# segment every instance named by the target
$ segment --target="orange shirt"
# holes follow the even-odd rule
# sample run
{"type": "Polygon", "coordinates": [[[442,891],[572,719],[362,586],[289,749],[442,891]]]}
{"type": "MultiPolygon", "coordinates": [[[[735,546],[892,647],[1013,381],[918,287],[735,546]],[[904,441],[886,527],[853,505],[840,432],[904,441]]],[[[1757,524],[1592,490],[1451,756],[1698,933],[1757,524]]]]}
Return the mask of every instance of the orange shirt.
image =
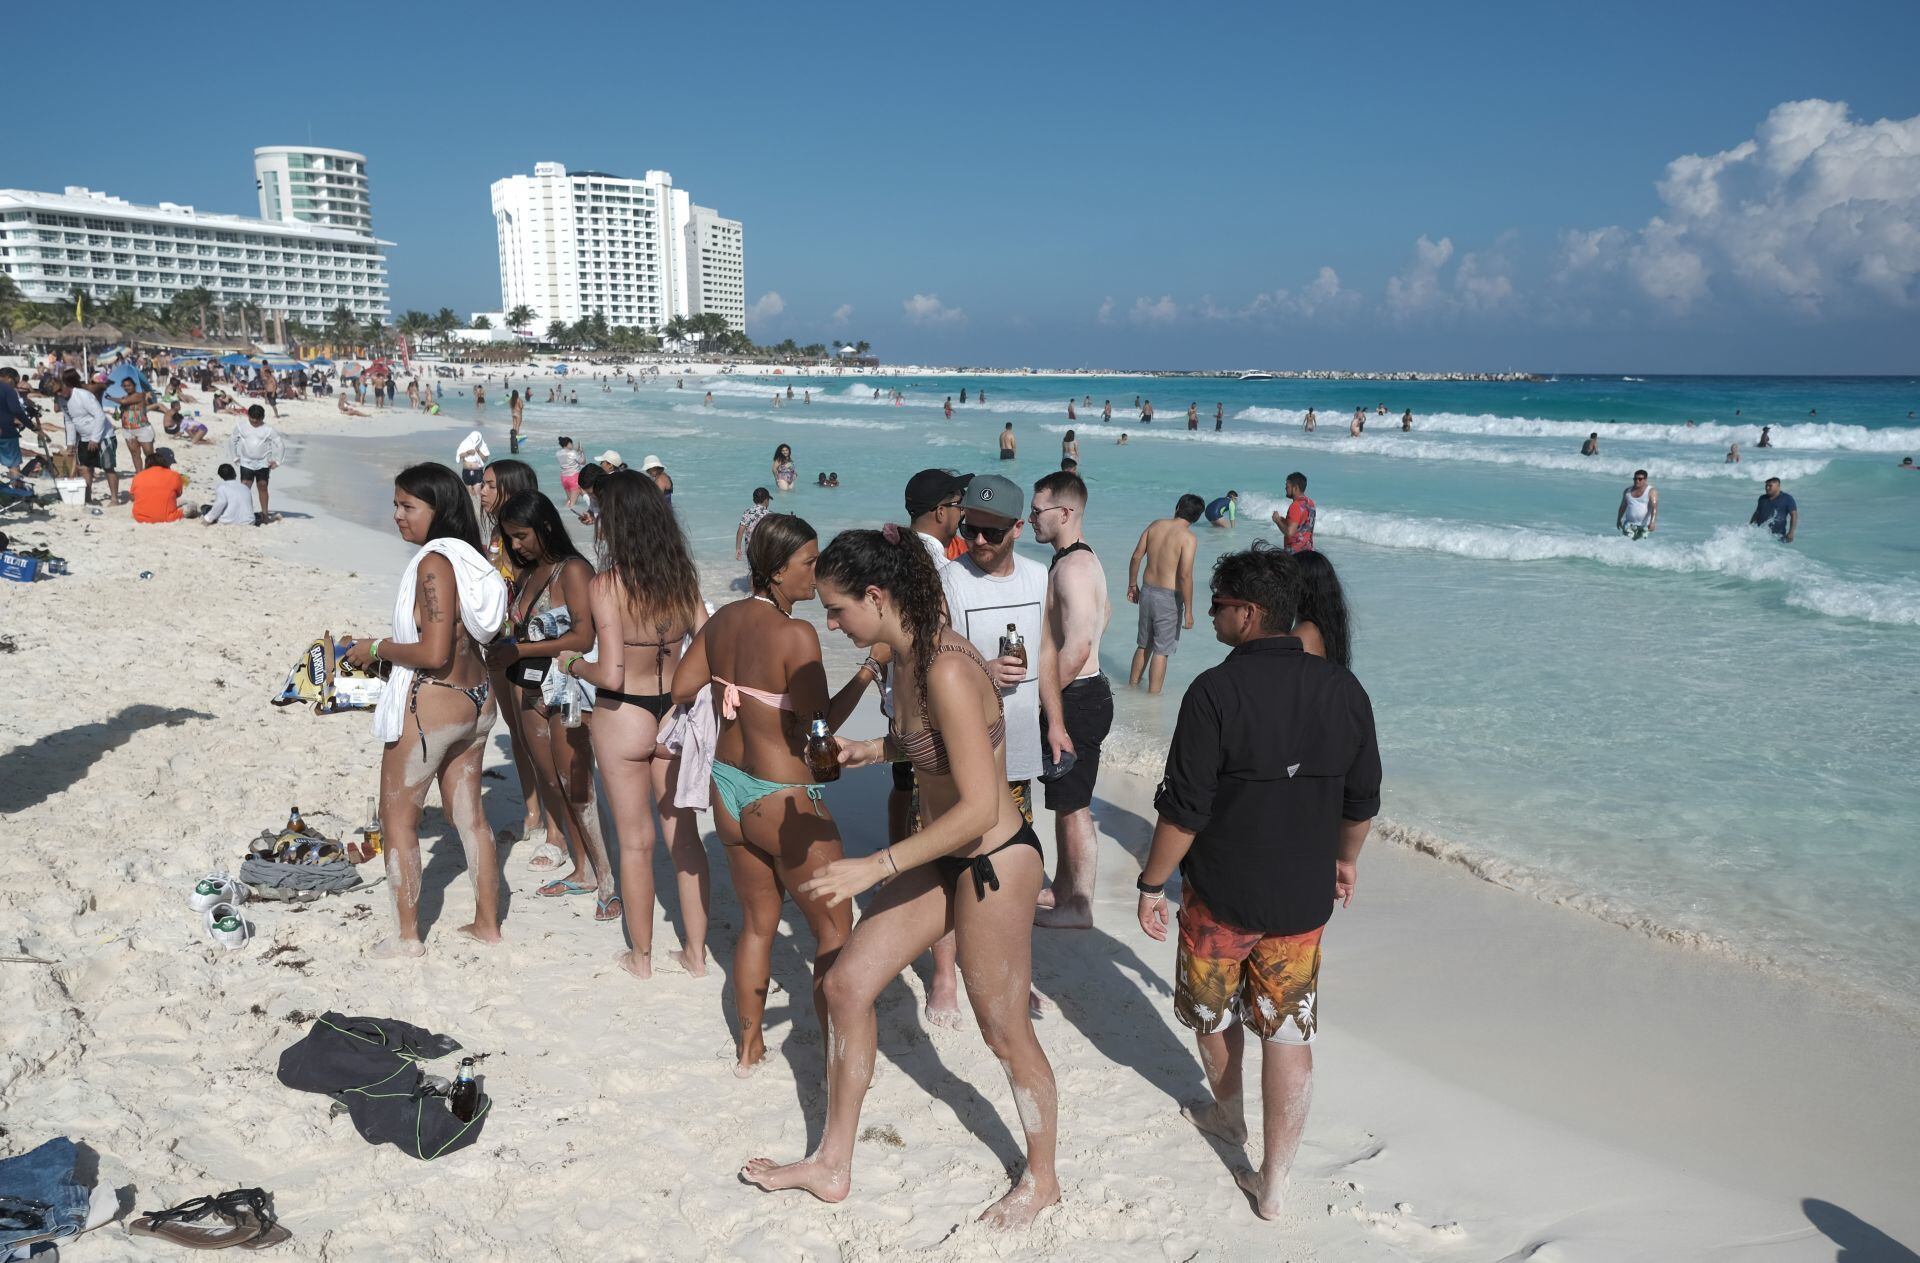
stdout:
{"type": "Polygon", "coordinates": [[[180,520],[183,515],[176,502],[185,485],[183,477],[169,467],[154,465],[143,470],[132,478],[130,485],[133,520],[143,523],[160,523],[180,520]]]}
{"type": "Polygon", "coordinates": [[[957,534],[946,546],[946,554],[949,561],[956,560],[969,552],[969,547],[964,539],[957,534]]]}

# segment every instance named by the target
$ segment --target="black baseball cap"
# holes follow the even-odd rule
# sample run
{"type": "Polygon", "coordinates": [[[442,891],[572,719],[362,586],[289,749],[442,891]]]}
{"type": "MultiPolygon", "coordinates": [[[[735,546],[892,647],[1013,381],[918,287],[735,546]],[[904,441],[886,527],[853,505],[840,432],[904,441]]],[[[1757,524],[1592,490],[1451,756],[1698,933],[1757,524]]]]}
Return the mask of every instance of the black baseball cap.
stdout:
{"type": "Polygon", "coordinates": [[[953,495],[964,490],[973,476],[936,468],[923,470],[912,476],[905,488],[905,510],[911,518],[931,511],[953,495]]]}

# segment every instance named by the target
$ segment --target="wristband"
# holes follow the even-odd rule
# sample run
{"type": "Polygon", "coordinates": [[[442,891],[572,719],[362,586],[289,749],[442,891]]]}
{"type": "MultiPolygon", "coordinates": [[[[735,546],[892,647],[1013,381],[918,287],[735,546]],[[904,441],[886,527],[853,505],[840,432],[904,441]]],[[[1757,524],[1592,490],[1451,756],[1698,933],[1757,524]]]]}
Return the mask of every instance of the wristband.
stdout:
{"type": "Polygon", "coordinates": [[[1164,897],[1165,882],[1156,885],[1147,883],[1143,875],[1136,879],[1136,888],[1142,895],[1159,896],[1164,897]]]}
{"type": "Polygon", "coordinates": [[[381,638],[375,638],[371,643],[369,651],[369,655],[370,661],[375,662],[380,661],[380,647],[382,642],[381,638]]]}
{"type": "Polygon", "coordinates": [[[882,669],[880,664],[869,654],[858,666],[857,671],[870,671],[876,681],[882,676],[882,669]]]}
{"type": "Polygon", "coordinates": [[[560,666],[561,675],[573,676],[573,667],[585,656],[581,653],[573,652],[564,656],[560,666]]]}
{"type": "Polygon", "coordinates": [[[894,876],[899,876],[899,870],[895,861],[891,853],[891,846],[883,849],[882,855],[885,857],[886,861],[894,876]]]}

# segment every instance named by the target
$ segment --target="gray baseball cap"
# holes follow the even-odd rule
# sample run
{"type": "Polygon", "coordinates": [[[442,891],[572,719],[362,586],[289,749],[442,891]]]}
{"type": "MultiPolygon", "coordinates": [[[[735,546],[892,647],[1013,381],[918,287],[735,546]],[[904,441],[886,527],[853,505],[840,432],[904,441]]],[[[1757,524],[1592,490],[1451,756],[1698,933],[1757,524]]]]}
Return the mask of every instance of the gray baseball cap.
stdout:
{"type": "Polygon", "coordinates": [[[963,511],[970,514],[984,514],[1018,521],[1025,512],[1024,494],[1018,484],[1000,475],[986,474],[974,476],[968,484],[961,505],[963,511]]]}

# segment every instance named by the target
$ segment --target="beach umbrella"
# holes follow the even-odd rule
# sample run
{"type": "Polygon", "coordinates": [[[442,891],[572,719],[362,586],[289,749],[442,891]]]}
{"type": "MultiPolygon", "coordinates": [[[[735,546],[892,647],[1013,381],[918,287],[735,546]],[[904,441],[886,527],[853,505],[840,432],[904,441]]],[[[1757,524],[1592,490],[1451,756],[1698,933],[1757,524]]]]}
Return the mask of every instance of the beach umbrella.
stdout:
{"type": "Polygon", "coordinates": [[[333,360],[324,356],[319,356],[307,361],[309,367],[331,367],[335,364],[333,360]]]}
{"type": "Polygon", "coordinates": [[[362,366],[351,361],[347,361],[342,364],[339,371],[342,378],[347,379],[356,378],[362,375],[365,370],[362,366]]]}
{"type": "Polygon", "coordinates": [[[554,373],[561,375],[566,375],[569,371],[569,366],[564,362],[558,362],[554,367],[554,373]]]}
{"type": "Polygon", "coordinates": [[[88,328],[86,333],[90,338],[102,342],[120,342],[125,336],[117,327],[107,323],[102,323],[88,328]]]}
{"type": "Polygon", "coordinates": [[[265,361],[274,371],[296,371],[305,367],[300,360],[285,356],[266,356],[265,361]]]}
{"type": "Polygon", "coordinates": [[[59,337],[60,333],[59,329],[46,322],[40,322],[23,331],[22,336],[31,341],[47,341],[59,337]]]}
{"type": "Polygon", "coordinates": [[[244,354],[234,352],[220,357],[219,363],[228,367],[250,366],[251,358],[244,354]]]}
{"type": "Polygon", "coordinates": [[[84,342],[89,335],[87,328],[76,321],[68,323],[60,328],[55,336],[63,342],[72,343],[84,342]]]}

